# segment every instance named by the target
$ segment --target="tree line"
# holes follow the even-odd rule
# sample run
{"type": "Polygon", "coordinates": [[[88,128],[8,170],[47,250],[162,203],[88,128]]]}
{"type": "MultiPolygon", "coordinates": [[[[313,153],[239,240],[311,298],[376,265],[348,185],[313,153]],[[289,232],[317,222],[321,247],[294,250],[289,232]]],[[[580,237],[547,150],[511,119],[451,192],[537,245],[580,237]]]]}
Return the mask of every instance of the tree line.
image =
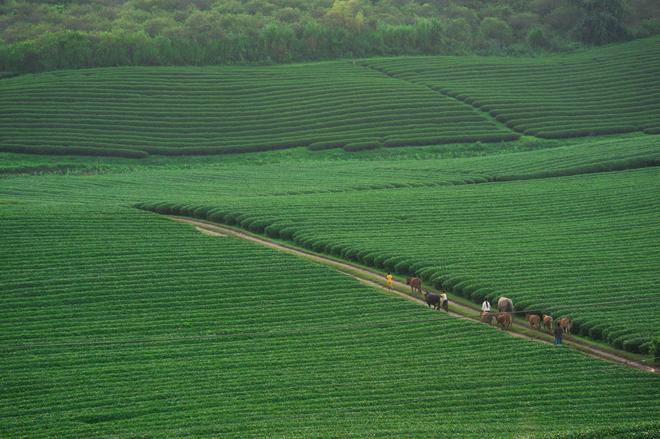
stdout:
{"type": "Polygon", "coordinates": [[[11,0],[0,3],[0,71],[20,73],[72,68],[133,65],[216,65],[246,63],[276,63],[388,55],[474,54],[528,54],[570,50],[587,45],[599,45],[660,33],[660,5],[653,0],[252,0],[243,1],[230,0],[11,0]]]}

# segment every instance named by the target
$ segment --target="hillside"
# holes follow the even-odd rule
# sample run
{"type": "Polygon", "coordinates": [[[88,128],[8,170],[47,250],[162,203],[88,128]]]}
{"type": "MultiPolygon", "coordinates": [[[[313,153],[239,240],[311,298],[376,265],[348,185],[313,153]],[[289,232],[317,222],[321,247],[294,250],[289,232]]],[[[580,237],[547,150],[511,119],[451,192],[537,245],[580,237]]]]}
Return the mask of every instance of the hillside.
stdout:
{"type": "MultiPolygon", "coordinates": [[[[163,213],[176,212],[226,223],[295,242],[308,248],[403,274],[418,272],[429,285],[440,286],[475,301],[504,294],[513,297],[521,310],[525,308],[557,315],[571,314],[576,320],[576,332],[633,352],[649,353],[658,326],[657,297],[657,239],[653,233],[657,211],[657,165],[660,161],[659,137],[640,134],[614,138],[548,142],[555,147],[447,160],[441,148],[396,148],[360,152],[296,150],[209,158],[147,158],[146,162],[126,160],[122,166],[135,162],[130,168],[117,168],[108,161],[98,176],[90,164],[99,165],[90,158],[78,162],[80,175],[16,176],[2,181],[0,196],[38,204],[51,199],[79,205],[124,205],[136,203],[163,213]],[[596,306],[613,301],[617,306],[596,306]]],[[[22,167],[38,169],[39,155],[21,158],[22,167]]]]}
{"type": "Polygon", "coordinates": [[[80,205],[51,202],[43,197],[41,203],[0,204],[3,225],[0,236],[11,257],[3,261],[0,318],[2,399],[0,403],[0,431],[3,437],[181,436],[274,437],[409,435],[432,437],[442,434],[458,437],[562,436],[570,432],[602,434],[652,433],[657,430],[659,378],[655,375],[587,358],[572,350],[528,342],[379,293],[327,268],[229,237],[206,237],[186,226],[126,207],[91,203],[80,205]],[[612,410],[619,416],[613,426],[612,410]]]}
{"type": "MultiPolygon", "coordinates": [[[[660,196],[660,37],[649,38],[570,53],[523,57],[447,56],[380,57],[265,66],[122,66],[0,76],[0,437],[425,437],[583,439],[660,437],[660,196]],[[514,325],[501,328],[480,319],[480,302],[504,296],[515,302],[514,325]],[[448,292],[450,312],[432,309],[403,283],[409,275],[420,276],[425,289],[448,292]],[[528,326],[526,313],[551,316],[551,328],[528,326]],[[560,343],[559,318],[572,318],[572,328],[560,343]],[[384,286],[388,271],[397,277],[393,292],[384,286]]],[[[529,2],[443,1],[342,1],[298,3],[283,0],[293,8],[365,5],[370,9],[470,7],[482,21],[516,3],[516,13],[528,8],[571,11],[572,1],[548,0],[529,2]]],[[[129,28],[136,7],[145,21],[161,9],[212,12],[220,4],[241,8],[281,5],[279,0],[233,3],[228,0],[100,1],[91,5],[129,28]]],[[[91,6],[77,0],[49,3],[36,1],[33,15],[2,16],[2,11],[29,5],[21,0],[0,4],[0,35],[20,31],[21,20],[31,17],[37,36],[58,12],[63,23],[91,6]]],[[[64,64],[81,60],[63,55],[88,46],[66,44],[91,38],[107,50],[104,63],[118,53],[105,43],[125,41],[89,28],[50,45],[28,40],[11,43],[35,62],[43,52],[64,64]]],[[[417,29],[422,20],[389,27],[400,44],[406,44],[404,29],[417,29]]],[[[203,43],[174,51],[201,60],[210,52],[196,52],[203,43]]],[[[620,2],[583,0],[580,7],[617,6],[620,2]]],[[[9,46],[0,44],[0,61],[9,46]]]]}
{"type": "Polygon", "coordinates": [[[626,44],[585,51],[567,56],[529,59],[493,57],[487,58],[462,57],[442,58],[402,58],[387,60],[367,60],[363,64],[397,78],[425,86],[462,101],[491,115],[518,133],[549,138],[573,137],[644,130],[649,133],[660,134],[660,38],[651,38],[626,44]]]}
{"type": "Polygon", "coordinates": [[[143,68],[96,69],[27,75],[0,80],[0,151],[64,154],[113,155],[143,157],[149,154],[206,154],[255,151],[303,146],[319,149],[341,147],[351,151],[378,147],[502,141],[516,139],[522,134],[546,137],[565,137],[646,130],[649,134],[657,132],[660,109],[658,37],[576,54],[533,59],[453,58],[442,57],[362,60],[358,63],[335,62],[268,67],[178,68],[143,68]],[[595,84],[602,79],[607,87],[595,84]]]}

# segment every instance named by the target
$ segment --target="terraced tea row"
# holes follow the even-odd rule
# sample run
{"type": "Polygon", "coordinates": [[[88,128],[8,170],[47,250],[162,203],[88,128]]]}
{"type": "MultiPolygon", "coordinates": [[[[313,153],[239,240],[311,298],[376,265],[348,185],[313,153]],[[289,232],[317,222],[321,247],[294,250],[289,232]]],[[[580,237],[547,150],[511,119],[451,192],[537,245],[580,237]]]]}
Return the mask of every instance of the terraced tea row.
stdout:
{"type": "Polygon", "coordinates": [[[0,129],[3,133],[0,151],[120,155],[128,149],[133,154],[202,154],[269,150],[323,143],[339,147],[351,144],[353,150],[366,143],[378,146],[392,136],[433,137],[437,143],[483,140],[494,141],[518,138],[515,133],[497,126],[472,109],[420,86],[402,82],[347,62],[335,62],[302,65],[267,67],[95,69],[22,76],[0,81],[0,129]]]}
{"type": "Polygon", "coordinates": [[[292,240],[309,248],[404,274],[418,273],[428,282],[478,301],[503,295],[513,297],[519,309],[530,309],[559,316],[572,315],[576,331],[633,352],[648,352],[652,347],[652,338],[659,336],[658,255],[657,219],[660,208],[657,197],[659,169],[652,169],[492,185],[390,189],[386,193],[370,191],[228,200],[221,205],[147,204],[140,207],[166,213],[178,213],[236,225],[275,237],[292,240]]]}
{"type": "Polygon", "coordinates": [[[434,57],[379,59],[361,61],[364,65],[411,83],[422,84],[487,112],[518,132],[541,137],[555,138],[617,133],[643,130],[657,135],[660,131],[660,38],[655,37],[629,43],[567,55],[533,59],[519,58],[434,57]]]}
{"type": "Polygon", "coordinates": [[[270,436],[406,435],[463,437],[561,434],[568,431],[657,432],[660,409],[656,396],[660,385],[659,377],[590,359],[570,350],[524,342],[483,326],[451,318],[404,301],[377,293],[327,268],[230,238],[211,238],[148,213],[123,208],[65,205],[45,202],[2,205],[3,271],[0,319],[2,399],[0,403],[0,430],[3,436],[212,435],[227,437],[270,436]]]}
{"type": "Polygon", "coordinates": [[[179,158],[153,157],[138,162],[129,159],[105,158],[101,164],[96,158],[82,157],[67,158],[0,153],[0,159],[6,166],[0,166],[0,174],[54,172],[82,174],[78,176],[54,175],[37,178],[24,177],[4,179],[0,185],[0,196],[4,194],[41,201],[57,198],[78,202],[128,203],[142,201],[162,201],[166,194],[168,200],[189,204],[210,203],[229,203],[237,196],[244,197],[366,191],[378,189],[429,187],[528,179],[640,168],[660,164],[660,138],[642,135],[628,135],[609,138],[513,143],[512,148],[536,148],[538,143],[546,148],[530,151],[451,159],[453,151],[481,154],[482,144],[423,148],[399,148],[348,154],[338,151],[312,152],[302,149],[232,156],[179,158]]]}

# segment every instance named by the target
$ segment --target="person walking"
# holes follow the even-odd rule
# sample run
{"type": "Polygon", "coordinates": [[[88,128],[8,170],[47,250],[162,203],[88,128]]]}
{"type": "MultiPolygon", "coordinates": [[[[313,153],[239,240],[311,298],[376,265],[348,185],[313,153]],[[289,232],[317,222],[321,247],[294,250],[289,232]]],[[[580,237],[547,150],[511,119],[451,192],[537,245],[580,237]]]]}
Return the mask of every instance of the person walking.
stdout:
{"type": "Polygon", "coordinates": [[[444,292],[443,291],[440,295],[440,300],[441,306],[447,313],[448,311],[448,297],[446,293],[444,292]]]}
{"type": "Polygon", "coordinates": [[[563,330],[560,324],[557,321],[555,328],[555,345],[561,345],[562,343],[563,334],[563,330]]]}
{"type": "Polygon", "coordinates": [[[487,313],[491,311],[491,306],[488,300],[486,298],[482,303],[481,307],[482,311],[483,312],[487,313]]]}
{"type": "Polygon", "coordinates": [[[391,290],[393,286],[393,277],[391,273],[389,271],[386,276],[387,289],[391,290]]]}

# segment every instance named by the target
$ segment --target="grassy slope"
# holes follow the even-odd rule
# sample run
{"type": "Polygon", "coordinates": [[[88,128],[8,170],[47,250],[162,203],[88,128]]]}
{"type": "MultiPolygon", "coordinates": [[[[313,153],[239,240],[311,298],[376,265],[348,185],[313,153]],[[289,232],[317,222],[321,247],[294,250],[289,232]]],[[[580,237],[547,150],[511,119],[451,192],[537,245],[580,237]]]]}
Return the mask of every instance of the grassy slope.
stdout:
{"type": "Polygon", "coordinates": [[[177,68],[141,68],[97,69],[27,75],[0,81],[0,129],[3,133],[0,150],[41,150],[46,153],[58,151],[48,147],[147,151],[151,153],[169,154],[277,149],[323,141],[343,144],[368,141],[380,142],[392,135],[423,133],[439,138],[511,134],[468,107],[419,85],[409,84],[347,62],[322,63],[269,67],[177,68]]]}
{"type": "Polygon", "coordinates": [[[440,144],[517,138],[521,132],[548,137],[566,137],[647,129],[655,133],[660,115],[658,38],[653,38],[570,55],[535,58],[508,58],[442,57],[375,59],[353,63],[345,61],[264,67],[180,68],[118,68],[65,71],[0,79],[0,151],[85,154],[142,157],[147,154],[202,154],[276,149],[315,144],[352,148],[440,144]],[[488,110],[510,129],[483,112],[488,110]]]}
{"type": "MultiPolygon", "coordinates": [[[[433,267],[424,273],[428,280],[435,274],[468,281],[467,296],[507,292],[523,305],[580,317],[583,331],[622,347],[634,350],[656,333],[658,315],[652,302],[633,303],[630,298],[653,296],[658,280],[653,268],[657,261],[656,240],[650,231],[655,227],[657,179],[656,170],[491,185],[455,186],[460,183],[551,175],[567,175],[656,163],[660,149],[656,137],[640,135],[572,142],[549,142],[557,147],[533,151],[446,160],[443,150],[410,148],[348,155],[330,151],[321,154],[300,150],[219,158],[149,159],[149,166],[130,165],[131,161],[118,159],[102,175],[54,176],[5,178],[1,183],[0,199],[18,199],[39,202],[58,199],[77,204],[127,205],[139,201],[171,201],[186,205],[219,207],[215,221],[234,221],[240,213],[243,226],[258,230],[273,222],[275,231],[288,224],[287,237],[297,230],[295,238],[316,249],[331,251],[362,250],[361,259],[378,254],[401,257],[410,263],[433,267]],[[625,298],[625,311],[608,305],[604,310],[594,302],[618,300],[615,292],[625,298]],[[224,217],[227,212],[236,212],[229,220],[224,217]]],[[[13,163],[56,165],[53,158],[27,157],[13,163]]],[[[75,159],[70,163],[94,166],[94,159],[75,159]]]]}
{"type": "Polygon", "coordinates": [[[655,37],[624,44],[573,53],[542,58],[450,57],[401,58],[366,60],[363,64],[405,81],[424,85],[464,101],[489,113],[518,132],[546,137],[573,137],[598,133],[624,132],[647,129],[656,133],[660,124],[660,37],[655,37]]]}
{"type": "Polygon", "coordinates": [[[584,333],[630,350],[649,349],[651,338],[658,335],[658,263],[657,218],[660,208],[657,202],[658,167],[645,170],[489,185],[474,185],[437,188],[402,188],[385,191],[366,191],[248,199],[218,204],[212,219],[253,229],[280,235],[312,248],[404,273],[428,267],[422,274],[426,279],[479,301],[484,297],[511,296],[521,307],[561,315],[571,314],[584,333]]]}
{"type": "Polygon", "coordinates": [[[659,425],[648,422],[660,416],[657,394],[660,384],[657,376],[589,359],[570,350],[528,343],[480,325],[449,318],[399,299],[381,295],[329,269],[230,238],[208,238],[191,229],[133,209],[93,204],[78,206],[41,201],[2,206],[2,238],[4,245],[0,315],[2,401],[0,405],[0,430],[3,436],[198,435],[294,437],[352,435],[507,437],[523,434],[540,435],[573,431],[657,431],[659,425]]]}

